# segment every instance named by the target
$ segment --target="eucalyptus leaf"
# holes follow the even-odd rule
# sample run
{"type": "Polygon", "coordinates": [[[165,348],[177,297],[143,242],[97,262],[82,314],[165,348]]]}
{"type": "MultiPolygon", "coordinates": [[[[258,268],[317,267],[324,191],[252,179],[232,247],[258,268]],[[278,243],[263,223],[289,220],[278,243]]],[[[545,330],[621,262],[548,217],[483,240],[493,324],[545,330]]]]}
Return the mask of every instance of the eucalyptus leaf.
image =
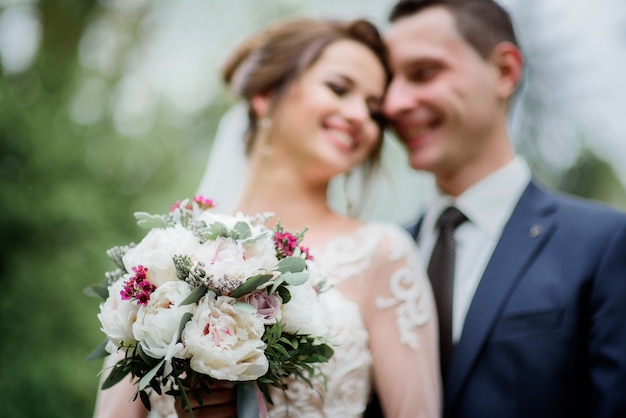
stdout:
{"type": "Polygon", "coordinates": [[[87,356],[86,361],[88,362],[97,359],[105,357],[110,354],[106,351],[106,349],[105,348],[108,342],[108,339],[106,339],[102,342],[87,356]]]}
{"type": "Polygon", "coordinates": [[[288,272],[287,273],[283,273],[280,277],[287,283],[291,285],[296,286],[303,284],[307,281],[309,277],[309,273],[307,272],[296,272],[292,273],[288,272]]]}
{"type": "Polygon", "coordinates": [[[167,222],[162,215],[155,215],[145,212],[135,212],[134,215],[137,220],[137,225],[142,228],[150,230],[156,228],[163,228],[167,227],[167,222]]]}
{"type": "Polygon", "coordinates": [[[248,239],[251,235],[251,231],[250,226],[245,222],[241,222],[241,221],[236,223],[233,229],[238,233],[238,239],[243,240],[248,239]]]}
{"type": "Polygon", "coordinates": [[[205,285],[201,285],[195,289],[190,295],[181,302],[179,306],[189,305],[195,303],[199,300],[207,293],[208,289],[205,285]]]}
{"type": "Polygon", "coordinates": [[[234,307],[240,311],[248,313],[255,313],[257,312],[257,308],[256,308],[252,305],[248,303],[242,302],[236,302],[234,307]]]}
{"type": "Polygon", "coordinates": [[[237,298],[252,292],[272,278],[274,276],[271,274],[263,274],[255,276],[249,278],[236,289],[231,295],[233,298],[237,298]]]}
{"type": "Polygon", "coordinates": [[[84,293],[89,296],[99,298],[105,300],[108,298],[109,294],[108,287],[101,284],[94,284],[84,289],[84,293]]]}
{"type": "Polygon", "coordinates": [[[220,237],[229,237],[229,232],[228,228],[225,224],[216,221],[211,224],[207,226],[207,228],[203,234],[202,233],[202,238],[210,240],[215,240],[220,237]]]}
{"type": "Polygon", "coordinates": [[[243,244],[244,243],[249,243],[253,244],[257,242],[267,238],[272,233],[269,231],[265,231],[253,236],[247,237],[246,239],[242,239],[243,244]]]}
{"type": "MultiPolygon", "coordinates": [[[[278,276],[274,281],[274,282],[269,292],[269,294],[271,294],[275,292],[279,287],[279,286],[285,282],[283,278],[282,280],[282,276],[278,276]]],[[[283,303],[286,303],[284,300],[283,303]]]]}
{"type": "Polygon", "coordinates": [[[277,270],[282,273],[291,272],[301,272],[306,269],[306,264],[305,260],[299,257],[295,257],[287,257],[279,261],[278,265],[277,270]]]}

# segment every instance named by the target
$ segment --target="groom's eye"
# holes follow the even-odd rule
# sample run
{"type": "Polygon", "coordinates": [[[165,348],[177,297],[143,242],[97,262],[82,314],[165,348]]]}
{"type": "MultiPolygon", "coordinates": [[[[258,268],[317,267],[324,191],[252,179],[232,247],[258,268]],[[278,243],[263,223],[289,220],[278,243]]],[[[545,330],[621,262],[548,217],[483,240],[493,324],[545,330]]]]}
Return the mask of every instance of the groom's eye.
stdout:
{"type": "Polygon", "coordinates": [[[430,65],[426,66],[423,66],[413,69],[410,74],[410,79],[415,82],[425,82],[430,80],[434,78],[437,74],[439,70],[439,66],[430,65]]]}

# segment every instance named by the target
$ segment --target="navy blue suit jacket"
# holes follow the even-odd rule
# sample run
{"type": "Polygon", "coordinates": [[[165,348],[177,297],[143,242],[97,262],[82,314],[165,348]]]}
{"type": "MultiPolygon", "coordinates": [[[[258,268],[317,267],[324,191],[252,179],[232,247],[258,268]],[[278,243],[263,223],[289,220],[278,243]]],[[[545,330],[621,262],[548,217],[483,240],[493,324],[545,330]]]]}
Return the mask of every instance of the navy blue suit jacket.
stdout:
{"type": "Polygon", "coordinates": [[[581,200],[557,196],[531,183],[523,194],[507,224],[481,279],[467,315],[461,337],[453,354],[444,389],[444,418],[589,418],[626,418],[626,214],[581,200]]]}

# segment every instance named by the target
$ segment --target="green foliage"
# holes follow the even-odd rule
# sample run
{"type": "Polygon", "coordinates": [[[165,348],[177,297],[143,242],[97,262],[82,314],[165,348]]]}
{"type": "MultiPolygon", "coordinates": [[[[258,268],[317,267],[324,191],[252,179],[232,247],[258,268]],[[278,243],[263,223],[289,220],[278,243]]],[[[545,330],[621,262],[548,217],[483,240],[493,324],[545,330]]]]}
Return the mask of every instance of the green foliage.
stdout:
{"type": "MultiPolygon", "coordinates": [[[[162,207],[181,193],[192,194],[200,179],[216,121],[224,105],[210,106],[196,121],[190,120],[185,132],[164,128],[136,140],[130,140],[116,132],[108,115],[90,125],[77,125],[70,118],[70,108],[82,71],[77,56],[81,37],[92,20],[106,11],[94,0],[36,2],[42,23],[42,44],[33,66],[21,74],[0,74],[0,280],[2,287],[0,294],[0,394],[0,412],[8,417],[84,418],[93,414],[101,361],[85,362],[89,352],[104,338],[97,318],[98,304],[81,294],[84,288],[103,279],[111,264],[105,254],[108,247],[137,239],[140,233],[129,215],[139,208],[162,207]]],[[[86,292],[103,297],[97,286],[86,292]]]]}
{"type": "Polygon", "coordinates": [[[333,353],[333,349],[327,344],[314,337],[305,335],[295,336],[283,333],[281,324],[277,323],[267,329],[262,339],[267,345],[265,352],[270,364],[268,372],[257,381],[258,386],[268,402],[272,403],[269,391],[271,386],[286,390],[288,387],[284,380],[291,375],[301,379],[312,386],[312,379],[319,374],[319,365],[329,360],[333,353]]]}

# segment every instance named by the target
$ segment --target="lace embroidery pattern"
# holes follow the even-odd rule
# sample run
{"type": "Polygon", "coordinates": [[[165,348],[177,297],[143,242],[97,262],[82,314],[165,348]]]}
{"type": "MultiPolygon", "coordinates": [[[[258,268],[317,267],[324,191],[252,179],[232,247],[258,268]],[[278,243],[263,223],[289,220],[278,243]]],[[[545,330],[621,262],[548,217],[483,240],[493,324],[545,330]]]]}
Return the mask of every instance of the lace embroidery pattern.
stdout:
{"type": "Polygon", "coordinates": [[[377,256],[382,257],[391,262],[399,262],[403,266],[394,271],[389,272],[389,288],[391,296],[378,295],[375,301],[377,309],[383,310],[395,307],[399,334],[403,343],[414,349],[419,347],[417,328],[425,324],[430,315],[429,299],[421,296],[429,291],[420,262],[410,237],[402,229],[389,225],[372,223],[361,228],[354,233],[339,237],[331,241],[323,250],[319,259],[323,267],[333,279],[333,284],[337,285],[350,278],[357,278],[364,274],[371,265],[371,260],[377,256]]]}
{"type": "MultiPolygon", "coordinates": [[[[414,349],[418,350],[417,328],[425,323],[429,316],[428,298],[421,297],[428,289],[411,239],[399,228],[383,224],[369,224],[350,234],[338,237],[313,253],[315,258],[315,265],[328,279],[331,285],[337,286],[350,280],[366,280],[363,284],[355,282],[356,286],[367,285],[369,279],[386,280],[389,286],[389,295],[379,295],[375,302],[376,308],[381,310],[395,308],[399,335],[402,343],[414,349]],[[398,266],[389,270],[387,277],[371,277],[372,260],[377,258],[394,263],[398,266]]],[[[346,297],[335,287],[327,292],[327,302],[333,317],[333,328],[338,344],[335,348],[335,354],[329,363],[323,367],[323,373],[326,378],[326,388],[320,381],[313,390],[301,381],[292,381],[286,393],[276,393],[275,404],[270,413],[270,417],[361,417],[369,398],[372,381],[372,360],[368,345],[369,336],[358,305],[346,297]]]]}

